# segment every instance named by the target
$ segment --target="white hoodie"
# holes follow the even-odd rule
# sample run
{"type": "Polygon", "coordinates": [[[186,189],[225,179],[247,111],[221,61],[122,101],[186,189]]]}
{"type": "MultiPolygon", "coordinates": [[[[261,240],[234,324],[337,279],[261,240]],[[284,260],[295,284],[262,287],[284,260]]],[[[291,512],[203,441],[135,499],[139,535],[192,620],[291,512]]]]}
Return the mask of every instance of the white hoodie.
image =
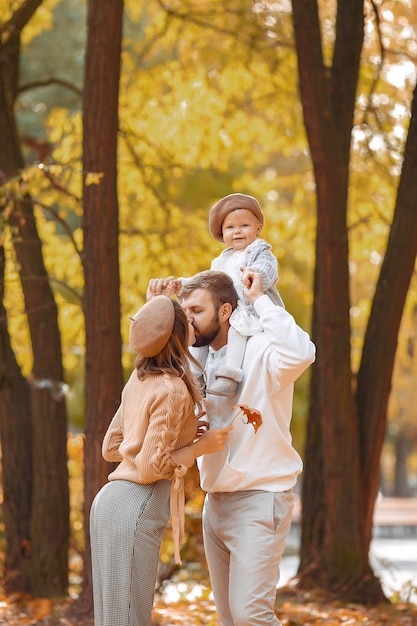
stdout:
{"type": "MultiPolygon", "coordinates": [[[[308,334],[299,327],[290,313],[282,307],[273,304],[266,294],[255,300],[255,308],[265,330],[248,338],[242,368],[244,377],[235,397],[222,397],[208,393],[204,403],[211,429],[233,423],[233,429],[229,435],[229,442],[222,451],[201,457],[197,460],[200,472],[201,488],[208,493],[250,490],[260,490],[276,492],[286,491],[294,486],[298,475],[302,470],[302,460],[292,445],[290,430],[294,387],[294,382],[315,359],[315,347],[308,334]],[[239,407],[244,405],[261,413],[262,425],[256,430],[239,407]]],[[[206,369],[208,390],[214,377],[214,371],[225,359],[226,346],[217,351],[210,348],[206,369]]]]}

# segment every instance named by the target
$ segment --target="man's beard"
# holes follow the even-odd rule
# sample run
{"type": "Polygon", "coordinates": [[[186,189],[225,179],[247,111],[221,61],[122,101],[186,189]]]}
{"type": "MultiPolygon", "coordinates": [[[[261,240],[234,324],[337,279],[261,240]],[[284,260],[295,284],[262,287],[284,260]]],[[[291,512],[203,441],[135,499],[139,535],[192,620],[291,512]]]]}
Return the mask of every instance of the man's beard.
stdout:
{"type": "Polygon", "coordinates": [[[220,330],[220,326],[217,313],[215,314],[210,323],[204,331],[200,331],[200,330],[197,326],[193,325],[195,329],[199,333],[197,337],[195,342],[193,343],[193,347],[200,347],[210,345],[212,341],[216,338],[220,330]]]}

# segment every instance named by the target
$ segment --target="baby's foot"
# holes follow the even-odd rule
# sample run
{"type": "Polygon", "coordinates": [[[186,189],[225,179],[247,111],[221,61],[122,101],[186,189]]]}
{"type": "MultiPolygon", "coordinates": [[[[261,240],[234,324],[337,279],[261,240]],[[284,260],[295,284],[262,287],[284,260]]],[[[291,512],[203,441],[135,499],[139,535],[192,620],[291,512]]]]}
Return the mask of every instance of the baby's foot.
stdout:
{"type": "Polygon", "coordinates": [[[230,396],[236,394],[239,384],[239,383],[234,380],[228,378],[222,377],[217,377],[210,387],[211,388],[206,390],[208,394],[230,396]]]}
{"type": "Polygon", "coordinates": [[[209,389],[207,389],[207,393],[211,393],[215,395],[232,395],[236,394],[239,384],[243,377],[243,373],[241,369],[226,364],[219,367],[215,373],[215,381],[211,384],[209,389]]]}

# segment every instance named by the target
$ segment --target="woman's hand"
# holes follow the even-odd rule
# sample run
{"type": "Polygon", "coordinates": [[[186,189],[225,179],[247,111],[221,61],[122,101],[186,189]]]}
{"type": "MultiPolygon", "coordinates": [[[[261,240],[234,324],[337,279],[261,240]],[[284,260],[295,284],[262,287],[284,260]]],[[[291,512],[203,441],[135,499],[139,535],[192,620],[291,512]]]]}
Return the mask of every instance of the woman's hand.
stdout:
{"type": "Polygon", "coordinates": [[[221,450],[227,442],[229,434],[233,427],[231,424],[229,426],[212,430],[210,429],[191,445],[195,458],[202,455],[217,452],[221,450]]]}
{"type": "Polygon", "coordinates": [[[198,439],[206,433],[209,429],[209,423],[206,421],[200,420],[197,422],[197,426],[196,439],[198,439]]]}

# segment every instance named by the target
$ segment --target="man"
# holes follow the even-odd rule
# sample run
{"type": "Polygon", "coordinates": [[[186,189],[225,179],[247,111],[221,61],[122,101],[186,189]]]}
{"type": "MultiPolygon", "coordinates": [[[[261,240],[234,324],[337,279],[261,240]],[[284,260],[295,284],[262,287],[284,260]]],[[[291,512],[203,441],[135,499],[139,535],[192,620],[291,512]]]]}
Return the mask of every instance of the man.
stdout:
{"type": "MultiPolygon", "coordinates": [[[[315,348],[307,333],[300,328],[287,310],[274,304],[264,292],[262,278],[257,271],[249,269],[243,273],[245,296],[252,302],[264,330],[248,338],[242,366],[243,380],[234,396],[221,396],[209,392],[217,368],[224,362],[229,328],[229,319],[237,303],[237,295],[231,279],[224,272],[205,271],[187,280],[179,294],[184,309],[195,332],[195,347],[209,345],[209,355],[206,363],[207,393],[204,404],[210,428],[234,424],[226,447],[220,452],[200,457],[199,466],[202,489],[206,492],[203,514],[203,538],[216,607],[222,626],[240,626],[279,625],[274,609],[280,562],[289,530],[294,499],[293,488],[302,469],[302,460],[291,444],[290,424],[292,413],[294,382],[315,359],[315,348]]],[[[150,292],[154,294],[167,288],[171,279],[151,281],[150,292]]]]}

